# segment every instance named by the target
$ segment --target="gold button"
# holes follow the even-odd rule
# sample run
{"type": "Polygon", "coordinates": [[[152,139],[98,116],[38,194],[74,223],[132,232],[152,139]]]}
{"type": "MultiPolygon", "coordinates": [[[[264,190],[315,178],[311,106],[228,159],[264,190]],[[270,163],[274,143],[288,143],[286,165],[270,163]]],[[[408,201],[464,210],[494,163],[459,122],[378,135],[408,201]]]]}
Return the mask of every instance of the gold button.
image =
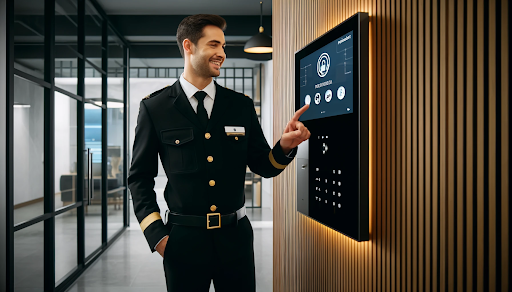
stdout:
{"type": "Polygon", "coordinates": [[[213,162],[213,157],[212,156],[208,156],[207,159],[208,162],[213,162]]]}
{"type": "Polygon", "coordinates": [[[235,137],[235,140],[238,140],[238,137],[235,137]]]}
{"type": "Polygon", "coordinates": [[[214,205],[213,204],[210,208],[210,209],[212,212],[216,211],[217,207],[214,205]]]}
{"type": "Polygon", "coordinates": [[[210,180],[209,183],[209,185],[213,187],[214,185],[215,187],[215,181],[214,180],[210,180]]]}
{"type": "Polygon", "coordinates": [[[206,139],[210,139],[211,138],[211,134],[209,133],[205,133],[205,137],[206,139]]]}
{"type": "Polygon", "coordinates": [[[179,144],[180,142],[180,140],[175,140],[175,144],[179,144]]]}

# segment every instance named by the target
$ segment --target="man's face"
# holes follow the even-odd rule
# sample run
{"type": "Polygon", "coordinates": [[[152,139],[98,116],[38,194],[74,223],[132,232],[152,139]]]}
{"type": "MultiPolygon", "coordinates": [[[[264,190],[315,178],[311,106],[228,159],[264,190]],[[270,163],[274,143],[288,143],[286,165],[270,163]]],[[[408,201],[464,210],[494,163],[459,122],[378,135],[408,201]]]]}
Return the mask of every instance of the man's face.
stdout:
{"type": "Polygon", "coordinates": [[[203,37],[199,39],[196,46],[192,45],[191,63],[197,75],[208,78],[212,77],[216,77],[220,75],[220,69],[226,57],[224,50],[225,46],[225,39],[223,31],[219,28],[213,25],[209,25],[203,28],[203,37]]]}

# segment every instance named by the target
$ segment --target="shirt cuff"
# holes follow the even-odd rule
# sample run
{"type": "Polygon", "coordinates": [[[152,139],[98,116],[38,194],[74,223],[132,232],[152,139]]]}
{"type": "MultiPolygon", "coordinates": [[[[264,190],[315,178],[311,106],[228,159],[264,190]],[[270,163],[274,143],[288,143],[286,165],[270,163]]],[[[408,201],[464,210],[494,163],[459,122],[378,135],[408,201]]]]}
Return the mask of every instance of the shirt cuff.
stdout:
{"type": "Polygon", "coordinates": [[[169,236],[167,235],[163,237],[161,237],[163,238],[159,240],[156,244],[153,249],[156,250],[156,248],[161,241],[167,237],[169,236]]]}
{"type": "Polygon", "coordinates": [[[297,146],[296,148],[294,148],[290,151],[291,152],[285,155],[287,158],[294,158],[297,150],[297,146]]]}

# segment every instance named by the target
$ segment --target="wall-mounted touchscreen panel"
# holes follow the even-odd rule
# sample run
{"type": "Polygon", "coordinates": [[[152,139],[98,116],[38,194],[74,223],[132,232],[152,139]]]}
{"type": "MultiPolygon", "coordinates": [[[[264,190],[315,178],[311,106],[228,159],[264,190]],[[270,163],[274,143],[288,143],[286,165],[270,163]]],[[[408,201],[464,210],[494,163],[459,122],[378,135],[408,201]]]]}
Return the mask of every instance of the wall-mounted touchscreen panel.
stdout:
{"type": "Polygon", "coordinates": [[[311,133],[310,140],[300,145],[297,155],[297,210],[305,215],[358,241],[369,240],[369,231],[368,176],[369,172],[368,117],[368,13],[358,13],[295,53],[295,104],[296,110],[306,104],[311,106],[299,119],[307,126],[311,133]]]}
{"type": "Polygon", "coordinates": [[[309,110],[302,115],[300,119],[302,121],[346,114],[353,112],[353,82],[354,78],[353,61],[354,56],[353,51],[353,31],[350,31],[327,45],[303,58],[300,61],[300,105],[309,104],[310,106],[309,110]]]}

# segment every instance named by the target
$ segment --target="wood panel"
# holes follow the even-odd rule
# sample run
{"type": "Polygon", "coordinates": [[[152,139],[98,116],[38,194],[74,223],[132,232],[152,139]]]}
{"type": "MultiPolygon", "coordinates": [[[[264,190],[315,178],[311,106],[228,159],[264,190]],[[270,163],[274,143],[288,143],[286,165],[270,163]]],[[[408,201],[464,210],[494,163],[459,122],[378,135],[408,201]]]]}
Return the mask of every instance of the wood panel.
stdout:
{"type": "Polygon", "coordinates": [[[510,37],[509,2],[504,0],[413,1],[409,0],[273,0],[274,76],[274,141],[278,140],[294,109],[294,70],[294,52],[358,11],[368,12],[370,16],[369,37],[370,91],[370,152],[370,241],[358,243],[296,212],[295,168],[293,164],[274,180],[274,291],[509,291],[510,234],[509,229],[509,118],[510,106],[509,95],[510,73],[509,42],[510,37]]]}

